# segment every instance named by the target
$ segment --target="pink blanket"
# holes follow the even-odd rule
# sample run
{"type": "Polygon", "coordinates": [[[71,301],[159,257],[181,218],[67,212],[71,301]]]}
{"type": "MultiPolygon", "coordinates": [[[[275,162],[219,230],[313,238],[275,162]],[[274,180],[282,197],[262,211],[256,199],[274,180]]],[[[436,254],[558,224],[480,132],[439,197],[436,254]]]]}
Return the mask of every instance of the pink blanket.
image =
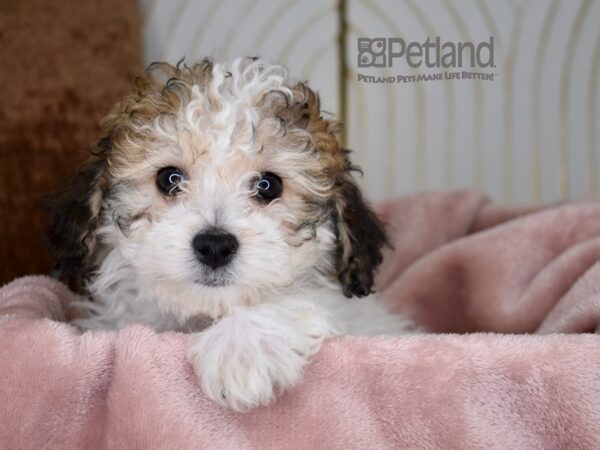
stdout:
{"type": "Polygon", "coordinates": [[[600,328],[600,204],[585,202],[536,210],[497,208],[475,193],[466,193],[420,194],[379,206],[381,216],[388,222],[395,250],[389,253],[379,275],[378,289],[399,310],[405,311],[426,327],[439,332],[489,331],[538,334],[447,334],[370,338],[340,338],[329,341],[314,359],[301,386],[279,398],[275,404],[242,415],[225,410],[204,398],[184,354],[186,334],[156,332],[144,326],[132,325],[119,332],[91,332],[83,334],[64,322],[64,309],[73,296],[64,286],[46,277],[27,277],[14,281],[0,290],[0,448],[51,448],[172,449],[209,448],[370,448],[468,448],[505,449],[600,448],[600,336],[590,333],[600,328]]]}

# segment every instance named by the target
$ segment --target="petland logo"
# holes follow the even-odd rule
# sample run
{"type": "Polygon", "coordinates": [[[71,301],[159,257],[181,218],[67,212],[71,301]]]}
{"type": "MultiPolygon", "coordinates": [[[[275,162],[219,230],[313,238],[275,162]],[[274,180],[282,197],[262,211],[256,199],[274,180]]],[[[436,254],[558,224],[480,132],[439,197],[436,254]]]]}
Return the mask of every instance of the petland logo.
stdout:
{"type": "Polygon", "coordinates": [[[373,83],[394,83],[456,79],[474,79],[492,81],[497,75],[496,73],[482,72],[481,69],[495,68],[494,55],[494,37],[490,36],[489,40],[478,43],[468,42],[443,42],[439,36],[433,39],[429,37],[422,42],[408,42],[400,38],[358,38],[358,68],[382,68],[391,69],[398,63],[404,62],[412,70],[414,74],[381,76],[358,73],[358,81],[373,83]],[[459,70],[447,70],[422,73],[427,69],[466,69],[476,69],[471,71],[459,70]]]}

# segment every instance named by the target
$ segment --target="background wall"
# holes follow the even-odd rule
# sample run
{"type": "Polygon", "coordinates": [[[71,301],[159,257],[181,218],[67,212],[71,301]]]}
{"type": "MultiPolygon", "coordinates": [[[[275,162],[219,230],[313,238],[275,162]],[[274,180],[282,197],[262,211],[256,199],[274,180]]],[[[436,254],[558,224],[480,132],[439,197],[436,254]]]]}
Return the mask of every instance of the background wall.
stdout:
{"type": "MultiPolygon", "coordinates": [[[[511,1],[507,0],[324,0],[282,1],[260,0],[141,0],[146,62],[161,60],[175,62],[184,56],[191,61],[207,55],[222,57],[256,55],[288,66],[295,77],[309,80],[312,87],[320,91],[324,108],[343,117],[347,124],[347,146],[355,150],[355,158],[365,171],[364,185],[371,198],[377,200],[420,189],[479,188],[504,201],[548,201],[598,191],[600,119],[600,2],[588,0],[511,1]],[[495,38],[495,81],[453,80],[406,84],[368,84],[356,81],[358,37],[400,37],[406,40],[423,42],[428,37],[440,36],[443,41],[481,41],[495,38]]],[[[380,74],[395,74],[400,71],[377,69],[380,74]]]]}

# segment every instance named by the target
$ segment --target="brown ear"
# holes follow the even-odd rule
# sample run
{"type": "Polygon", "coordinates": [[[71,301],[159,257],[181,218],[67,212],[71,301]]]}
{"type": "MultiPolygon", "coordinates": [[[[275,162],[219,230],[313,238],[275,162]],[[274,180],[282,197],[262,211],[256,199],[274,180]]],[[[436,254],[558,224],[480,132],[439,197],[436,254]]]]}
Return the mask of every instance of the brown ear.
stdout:
{"type": "Polygon", "coordinates": [[[356,296],[363,297],[373,292],[374,273],[382,260],[381,248],[388,243],[383,226],[373,211],[365,201],[359,188],[352,177],[352,172],[357,170],[349,160],[350,151],[340,148],[340,138],[343,128],[340,122],[323,119],[321,114],[319,96],[304,83],[299,83],[293,89],[295,101],[291,104],[286,103],[276,114],[290,127],[304,128],[312,135],[312,141],[318,150],[321,163],[326,169],[327,179],[325,184],[332,181],[329,177],[333,177],[332,218],[334,222],[337,240],[334,258],[336,271],[344,293],[348,297],[356,296]]]}
{"type": "Polygon", "coordinates": [[[343,288],[344,294],[348,297],[356,296],[361,297],[368,295],[373,292],[374,273],[382,260],[381,248],[387,243],[386,235],[382,224],[373,211],[365,201],[359,188],[350,175],[351,166],[348,162],[348,170],[342,175],[342,179],[338,181],[338,193],[335,202],[335,219],[338,244],[337,248],[336,267],[338,276],[343,288]]]}
{"type": "Polygon", "coordinates": [[[76,172],[69,177],[62,188],[42,199],[42,207],[50,213],[49,225],[45,235],[45,243],[48,251],[55,264],[55,270],[61,278],[66,277],[83,275],[87,271],[88,259],[94,248],[93,232],[98,224],[102,194],[100,186],[100,181],[106,165],[105,153],[110,147],[109,139],[103,139],[98,144],[98,148],[93,157],[76,172]]]}

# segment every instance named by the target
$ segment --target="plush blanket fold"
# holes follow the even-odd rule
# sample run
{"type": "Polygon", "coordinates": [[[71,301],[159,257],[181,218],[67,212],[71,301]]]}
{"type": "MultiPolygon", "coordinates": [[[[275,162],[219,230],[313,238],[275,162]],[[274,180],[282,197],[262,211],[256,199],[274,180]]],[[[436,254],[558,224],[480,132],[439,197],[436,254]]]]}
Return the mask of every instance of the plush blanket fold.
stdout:
{"type": "Polygon", "coordinates": [[[0,290],[0,448],[38,449],[45,448],[175,449],[204,448],[382,448],[505,449],[600,448],[600,336],[592,333],[600,328],[600,205],[590,202],[538,208],[499,208],[473,192],[444,194],[420,194],[378,206],[379,213],[389,227],[394,250],[389,250],[378,278],[379,290],[396,310],[406,312],[425,327],[438,332],[488,331],[537,334],[514,335],[479,333],[465,335],[444,334],[370,338],[344,337],[327,342],[308,368],[303,385],[283,395],[272,405],[244,414],[229,412],[205,399],[184,354],[187,336],[179,333],[158,333],[142,325],[131,325],[118,332],[80,332],[63,321],[73,294],[59,282],[40,276],[17,279],[0,290]]]}
{"type": "Polygon", "coordinates": [[[492,205],[482,196],[467,191],[449,194],[420,194],[379,206],[380,215],[388,224],[395,250],[389,252],[378,278],[379,288],[395,307],[413,316],[415,320],[433,331],[446,332],[490,331],[507,332],[575,332],[595,331],[600,322],[599,305],[600,280],[596,263],[600,258],[600,203],[584,202],[541,208],[503,208],[492,205]]]}

